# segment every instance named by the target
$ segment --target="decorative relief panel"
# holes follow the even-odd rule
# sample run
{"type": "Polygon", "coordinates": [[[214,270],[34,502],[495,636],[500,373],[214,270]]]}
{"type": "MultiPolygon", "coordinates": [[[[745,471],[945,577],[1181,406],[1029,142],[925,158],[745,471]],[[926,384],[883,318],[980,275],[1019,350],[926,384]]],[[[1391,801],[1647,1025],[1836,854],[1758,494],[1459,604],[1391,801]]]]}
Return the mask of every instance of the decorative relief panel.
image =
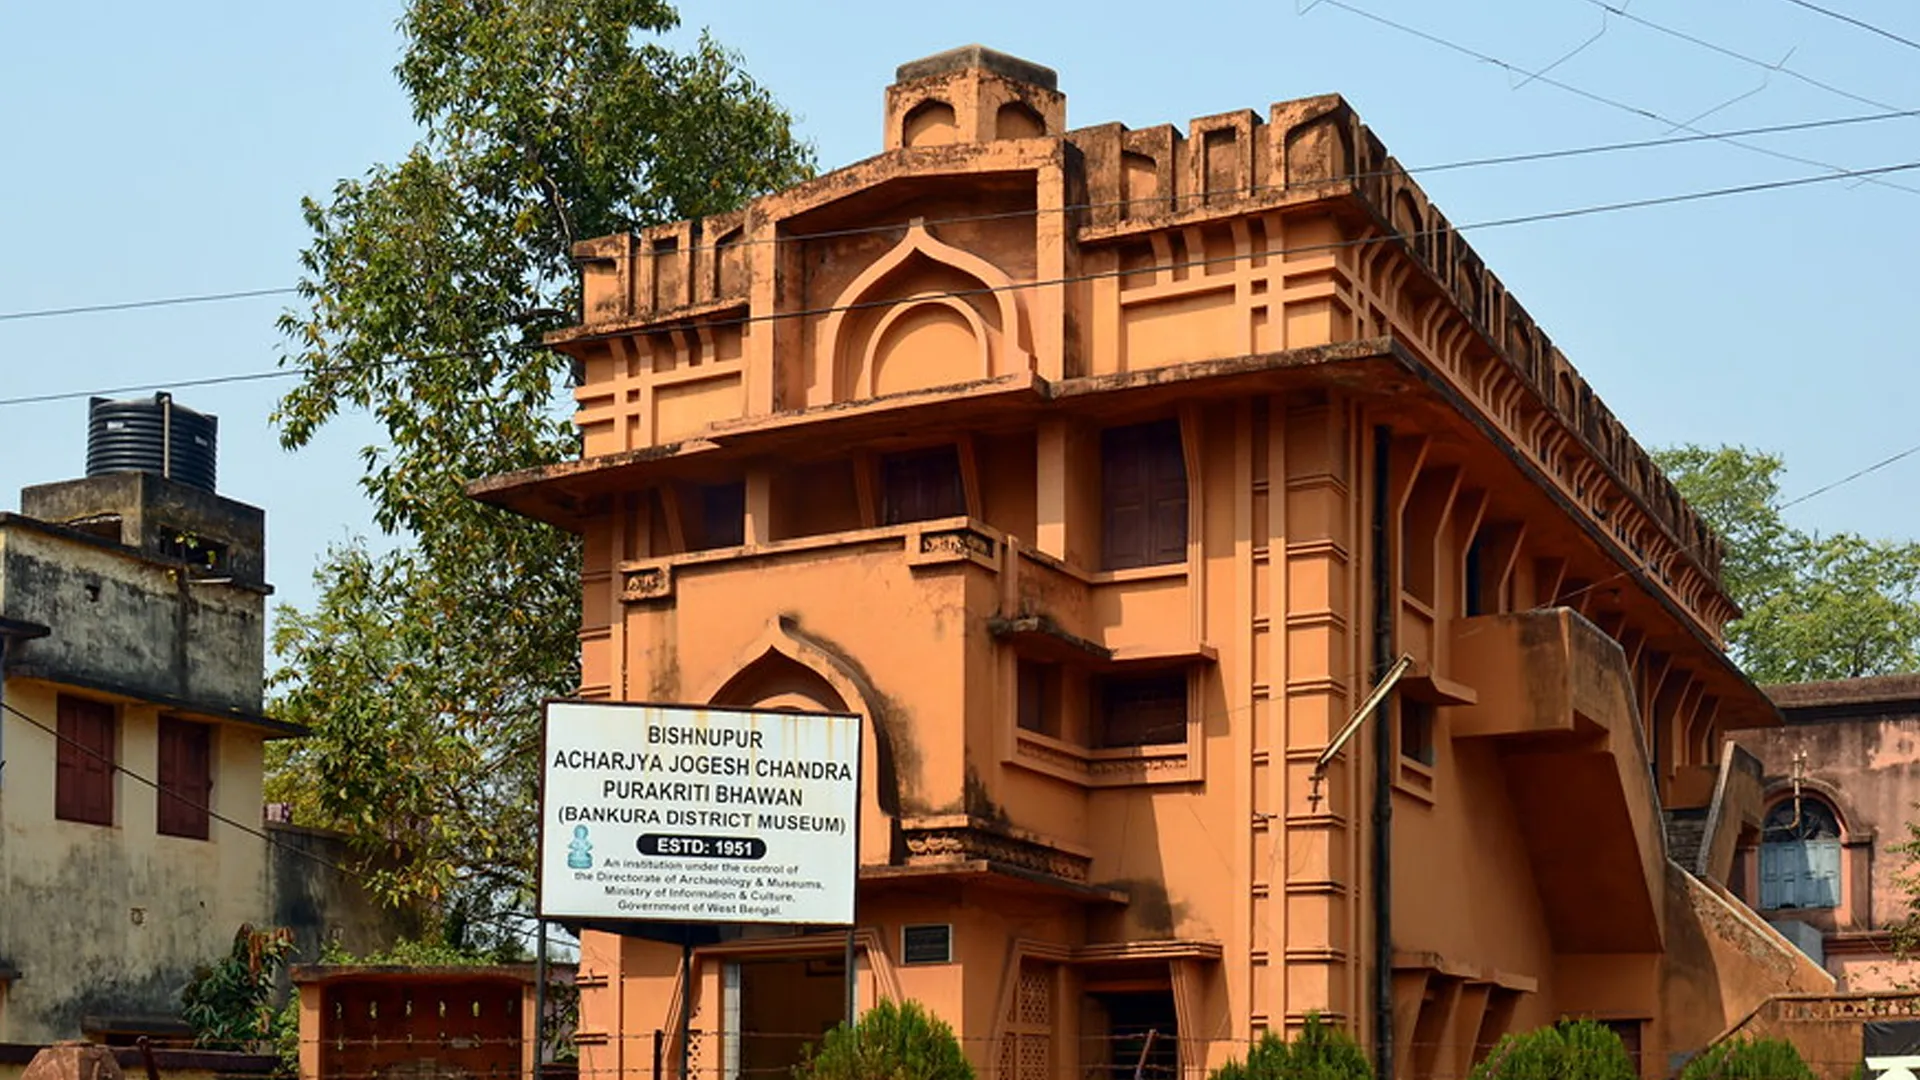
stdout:
{"type": "Polygon", "coordinates": [[[908,864],[948,861],[990,861],[1048,875],[1068,881],[1082,883],[1087,881],[1091,861],[1088,856],[1059,849],[1035,839],[1013,836],[984,827],[975,821],[945,823],[933,826],[917,825],[910,821],[903,823],[902,835],[908,854],[908,864]]]}
{"type": "Polygon", "coordinates": [[[622,569],[621,599],[626,603],[641,603],[668,600],[673,598],[673,576],[671,564],[662,564],[622,569]]]}

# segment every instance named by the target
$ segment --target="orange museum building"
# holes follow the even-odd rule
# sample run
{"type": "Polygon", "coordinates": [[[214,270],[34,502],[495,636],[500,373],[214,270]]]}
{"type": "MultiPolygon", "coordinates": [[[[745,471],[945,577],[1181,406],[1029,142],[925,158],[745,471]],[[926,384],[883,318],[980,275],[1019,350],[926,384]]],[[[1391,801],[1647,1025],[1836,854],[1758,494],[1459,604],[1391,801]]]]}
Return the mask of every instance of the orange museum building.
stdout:
{"type": "MultiPolygon", "coordinates": [[[[975,46],[904,65],[886,95],[884,152],[726,214],[582,243],[583,319],[551,342],[579,362],[580,461],[476,482],[474,495],[583,535],[582,697],[851,711],[865,720],[856,975],[859,1001],[912,997],[952,1023],[984,1077],[1202,1076],[1265,1031],[1294,1029],[1313,1011],[1347,1026],[1401,1077],[1457,1077],[1500,1035],[1579,1015],[1612,1023],[1655,1077],[1774,992],[1827,990],[1832,980],[1725,889],[1739,833],[1758,824],[1762,793],[1729,777],[1722,734],[1781,720],[1723,652],[1718,540],[1341,98],[1327,95],[1134,131],[1115,123],[1067,131],[1053,71],[975,46]],[[1389,663],[1407,653],[1415,666],[1314,785],[1313,765],[1389,663]],[[1669,859],[1667,812],[1705,810],[1697,860],[1669,859]]],[[[842,935],[758,930],[701,945],[683,981],[679,945],[587,931],[580,956],[582,1070],[674,1074],[686,1009],[694,1074],[719,1080],[779,1072],[842,1011],[842,935]]]]}

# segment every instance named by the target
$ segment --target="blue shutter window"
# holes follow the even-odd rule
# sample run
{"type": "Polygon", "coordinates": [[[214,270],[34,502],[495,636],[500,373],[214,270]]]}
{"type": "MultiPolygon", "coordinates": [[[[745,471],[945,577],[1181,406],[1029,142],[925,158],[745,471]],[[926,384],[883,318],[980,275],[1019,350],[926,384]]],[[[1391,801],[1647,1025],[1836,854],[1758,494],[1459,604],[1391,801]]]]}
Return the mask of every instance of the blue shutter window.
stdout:
{"type": "Polygon", "coordinates": [[[1762,910],[1831,908],[1839,906],[1841,896],[1840,874],[1841,858],[1840,832],[1834,811],[1822,801],[1804,796],[1779,803],[1768,813],[1762,832],[1760,853],[1761,905],[1762,910]]]}

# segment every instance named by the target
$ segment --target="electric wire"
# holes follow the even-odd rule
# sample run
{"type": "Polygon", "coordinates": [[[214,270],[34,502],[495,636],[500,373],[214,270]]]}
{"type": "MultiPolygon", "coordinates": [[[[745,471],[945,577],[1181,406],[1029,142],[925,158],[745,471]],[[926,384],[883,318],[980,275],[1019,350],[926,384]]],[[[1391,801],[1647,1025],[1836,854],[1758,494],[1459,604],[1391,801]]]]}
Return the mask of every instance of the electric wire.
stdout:
{"type": "MultiPolygon", "coordinates": [[[[1537,71],[1533,71],[1468,46],[1358,7],[1343,0],[1318,0],[1315,6],[1328,5],[1501,69],[1512,75],[1526,76],[1529,81],[1540,81],[1584,99],[1663,124],[1675,129],[1699,133],[1694,121],[1677,120],[1652,110],[1597,93],[1537,71]]],[[[1846,172],[1841,166],[1731,138],[1723,138],[1723,142],[1749,151],[1784,160],[1837,172],[1846,172]]],[[[1869,178],[1872,182],[1920,197],[1920,189],[1877,178],[1869,178]]]]}
{"type": "MultiPolygon", "coordinates": [[[[623,332],[647,336],[676,333],[687,327],[720,328],[895,307],[909,300],[961,299],[1030,289],[1061,286],[1154,273],[1205,268],[1256,258],[1286,257],[1380,244],[1398,243],[1455,232],[1487,230],[1787,189],[1847,179],[1876,177],[1920,169],[1920,160],[1863,169],[1773,180],[1519,215],[1403,233],[1395,232],[1274,249],[1265,249],[1141,266],[1095,271],[1005,285],[990,285],[858,302],[712,319],[681,319],[671,324],[636,328],[623,332]]],[[[527,342],[346,364],[306,368],[297,366],[201,378],[190,383],[166,382],[127,385],[108,390],[65,391],[0,398],[0,407],[45,403],[190,385],[207,386],[288,377],[336,374],[368,367],[407,366],[447,359],[477,358],[504,351],[546,349],[541,343],[527,342]]]]}
{"type": "MultiPolygon", "coordinates": [[[[1784,511],[1870,475],[1920,453],[1920,444],[1916,444],[1778,504],[1773,508],[1777,511],[1784,511]]],[[[1573,599],[1651,567],[1633,566],[1558,595],[1553,600],[1554,606],[1573,599]]],[[[1697,546],[1680,546],[1668,557],[1668,561],[1683,555],[1698,557],[1705,552],[1697,546]]]]}
{"type": "Polygon", "coordinates": [[[1920,50],[1920,42],[1900,35],[1871,23],[1838,11],[1832,10],[1806,0],[1786,0],[1788,2],[1828,17],[1848,24],[1914,49],[1920,50]]]}
{"type": "MultiPolygon", "coordinates": [[[[1691,131],[1686,134],[1481,157],[1419,166],[1359,171],[1335,180],[1366,180],[1405,174],[1415,176],[1468,169],[1567,159],[1586,156],[1817,130],[1920,117],[1920,109],[1890,109],[1884,112],[1764,125],[1721,131],[1691,131]]],[[[0,322],[18,321],[219,302],[299,293],[299,286],[288,286],[0,312],[0,322]]],[[[899,222],[881,225],[855,226],[800,235],[740,238],[737,242],[687,245],[680,251],[708,253],[738,247],[789,244],[900,231],[908,226],[899,222]]],[[[1135,206],[1143,199],[1090,201],[1053,207],[957,215],[923,220],[923,225],[938,226],[1027,218],[1050,213],[1074,213],[1135,206]]],[[[1253,184],[1173,195],[1167,199],[1177,211],[1182,203],[1198,204],[1223,195],[1256,195],[1287,190],[1286,184],[1253,184]]]]}
{"type": "MultiPolygon", "coordinates": [[[[333,862],[306,848],[282,842],[265,830],[234,819],[213,808],[210,803],[167,789],[159,782],[129,768],[114,758],[66,735],[7,701],[0,699],[0,709],[53,737],[58,742],[76,749],[101,762],[111,769],[164,796],[169,797],[207,814],[209,818],[263,841],[272,847],[296,854],[340,875],[365,883],[369,880],[368,875],[333,862]]],[[[476,916],[472,920],[517,934],[529,940],[536,936],[533,930],[508,924],[499,917],[476,916]]]]}
{"type": "Polygon", "coordinates": [[[1787,66],[1785,59],[1775,63],[1752,56],[1678,29],[1670,27],[1629,11],[1624,5],[1616,5],[1606,0],[1584,0],[1603,11],[1659,33],[1767,71],[1780,73],[1813,87],[1856,102],[1883,109],[1897,109],[1898,106],[1887,104],[1802,73],[1787,66]]]}

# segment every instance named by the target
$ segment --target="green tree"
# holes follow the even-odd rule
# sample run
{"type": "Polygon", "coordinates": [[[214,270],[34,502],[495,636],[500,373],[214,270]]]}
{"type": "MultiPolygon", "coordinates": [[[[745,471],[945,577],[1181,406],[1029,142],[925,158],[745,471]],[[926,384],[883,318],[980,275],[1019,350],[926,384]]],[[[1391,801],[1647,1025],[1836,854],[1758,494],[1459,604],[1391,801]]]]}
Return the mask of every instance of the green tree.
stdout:
{"type": "Polygon", "coordinates": [[[1469,1075],[1471,1080],[1633,1080],[1639,1074],[1618,1035],[1599,1023],[1582,1020],[1503,1037],[1469,1075]]]}
{"type": "Polygon", "coordinates": [[[802,1063],[793,1069],[794,1080],[974,1080],[975,1074],[950,1026],[911,1000],[898,1003],[883,1000],[862,1014],[852,1027],[842,1023],[825,1034],[818,1048],[806,1046],[802,1063]]]}
{"type": "Polygon", "coordinates": [[[1364,1052],[1345,1031],[1324,1023],[1317,1014],[1309,1014],[1301,1032],[1289,1042],[1270,1030],[1250,1048],[1245,1062],[1230,1061],[1213,1071],[1208,1080],[1373,1080],[1374,1071],[1364,1052]]]}
{"type": "Polygon", "coordinates": [[[276,976],[292,946],[292,933],[286,929],[260,930],[244,923],[237,931],[228,955],[213,963],[198,967],[191,982],[181,990],[182,1017],[193,1030],[196,1046],[230,1050],[246,1050],[275,1037],[275,1012],[269,1003],[275,987],[276,976]]]}
{"type": "Polygon", "coordinates": [[[1816,1076],[1791,1042],[1780,1039],[1759,1039],[1741,1037],[1714,1046],[1691,1060],[1680,1074],[1679,1080],[1816,1080],[1816,1076]]]}
{"type": "Polygon", "coordinates": [[[1784,520],[1779,480],[1786,467],[1779,457],[1738,447],[1681,446],[1654,454],[1686,499],[1725,540],[1721,580],[1745,614],[1728,627],[1729,651],[1751,676],[1762,683],[1839,679],[1920,669],[1920,543],[1873,540],[1851,533],[1818,534],[1797,530],[1784,520]]]}
{"type": "Polygon", "coordinates": [[[793,136],[789,115],[709,37],[680,52],[656,39],[678,24],[675,9],[655,0],[412,0],[399,26],[407,44],[396,72],[424,134],[411,153],[302,204],[313,237],[301,256],[300,307],[282,316],[283,362],[302,376],[275,411],[284,447],[302,448],[345,409],[368,412],[386,437],[363,450],[361,485],[393,550],[355,543],[333,550],[316,573],[322,591],[313,611],[286,614],[276,635],[278,715],[313,726],[316,735],[276,751],[273,790],[315,821],[352,833],[383,900],[419,906],[454,941],[472,945],[502,910],[523,910],[529,897],[539,702],[576,686],[579,554],[575,537],[469,501],[463,485],[479,476],[564,461],[579,450],[566,414],[567,360],[537,345],[541,334],[566,324],[579,299],[568,253],[574,240],[735,208],[755,194],[790,184],[811,173],[811,151],[793,136]]]}

